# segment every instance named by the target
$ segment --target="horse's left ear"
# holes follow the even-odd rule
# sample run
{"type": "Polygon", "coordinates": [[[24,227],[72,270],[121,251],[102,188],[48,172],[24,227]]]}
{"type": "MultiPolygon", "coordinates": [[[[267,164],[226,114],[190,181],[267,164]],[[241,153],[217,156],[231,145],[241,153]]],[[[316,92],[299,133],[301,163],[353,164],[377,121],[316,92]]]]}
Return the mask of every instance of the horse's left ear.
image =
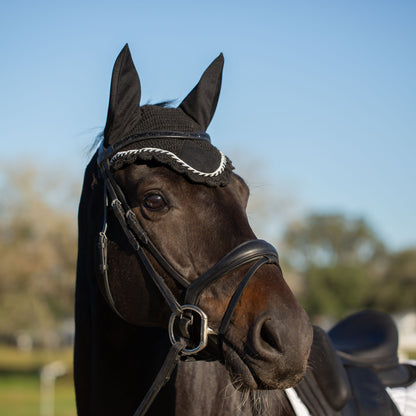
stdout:
{"type": "Polygon", "coordinates": [[[119,139],[132,123],[137,122],[138,112],[140,106],[141,90],[140,81],[129,50],[128,44],[126,44],[118,56],[113,69],[111,84],[109,105],[106,126],[104,130],[104,143],[107,148],[119,139]]]}
{"type": "Polygon", "coordinates": [[[205,131],[209,124],[214,114],[217,104],[220,92],[222,79],[222,73],[224,62],[223,54],[221,53],[204,72],[199,82],[183,101],[179,106],[184,112],[198,123],[203,129],[205,131]]]}

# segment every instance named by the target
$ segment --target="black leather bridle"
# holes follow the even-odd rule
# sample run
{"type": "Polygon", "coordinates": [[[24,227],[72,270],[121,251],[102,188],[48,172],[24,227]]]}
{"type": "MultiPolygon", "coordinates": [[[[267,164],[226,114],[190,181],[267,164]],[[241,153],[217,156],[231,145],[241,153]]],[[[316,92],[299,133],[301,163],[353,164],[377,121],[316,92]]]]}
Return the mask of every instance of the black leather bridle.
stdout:
{"type": "Polygon", "coordinates": [[[158,374],[149,390],[133,416],[141,416],[146,413],[159,391],[168,380],[179,359],[197,355],[207,346],[209,335],[222,339],[228,327],[234,310],[252,276],[263,264],[274,264],[280,267],[277,251],[272,245],[262,240],[249,240],[237,246],[221,259],[211,268],[191,283],[175,270],[153,243],[128,204],[124,194],[112,175],[110,159],[119,151],[129,145],[149,138],[210,140],[206,133],[186,134],[167,132],[155,132],[135,135],[121,141],[112,146],[105,148],[103,142],[98,152],[97,162],[101,178],[104,184],[104,215],[103,226],[98,239],[100,263],[99,268],[103,281],[105,296],[110,306],[119,317],[126,320],[117,308],[113,298],[109,282],[107,258],[107,210],[111,208],[131,246],[132,246],[145,270],[160,291],[172,312],[168,325],[168,331],[172,346],[158,374]],[[198,305],[202,292],[208,287],[234,270],[251,263],[252,265],[238,286],[231,298],[217,333],[210,328],[207,316],[198,305]],[[145,248],[169,276],[178,282],[185,289],[185,304],[181,305],[169,288],[164,279],[155,269],[144,250],[145,248]],[[196,333],[199,338],[193,339],[196,333]]]}

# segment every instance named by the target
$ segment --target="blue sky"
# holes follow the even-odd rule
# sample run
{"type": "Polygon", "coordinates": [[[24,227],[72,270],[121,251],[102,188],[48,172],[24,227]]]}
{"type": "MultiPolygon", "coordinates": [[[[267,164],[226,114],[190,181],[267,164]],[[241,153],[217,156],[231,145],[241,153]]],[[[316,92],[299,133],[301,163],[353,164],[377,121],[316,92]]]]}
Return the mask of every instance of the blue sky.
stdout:
{"type": "Polygon", "coordinates": [[[391,248],[399,249],[416,244],[416,76],[416,2],[375,0],[359,1],[180,1],[36,1],[17,1],[0,4],[0,111],[2,152],[0,161],[31,160],[40,166],[59,169],[81,181],[88,154],[86,150],[105,123],[112,66],[119,51],[128,42],[142,82],[142,102],[183,98],[196,83],[206,66],[222,51],[225,56],[223,86],[217,112],[208,131],[216,145],[227,152],[237,168],[251,161],[255,185],[265,194],[288,193],[296,202],[297,212],[322,211],[341,211],[354,216],[365,216],[391,248]],[[258,170],[264,173],[260,180],[256,175],[258,170]]]}

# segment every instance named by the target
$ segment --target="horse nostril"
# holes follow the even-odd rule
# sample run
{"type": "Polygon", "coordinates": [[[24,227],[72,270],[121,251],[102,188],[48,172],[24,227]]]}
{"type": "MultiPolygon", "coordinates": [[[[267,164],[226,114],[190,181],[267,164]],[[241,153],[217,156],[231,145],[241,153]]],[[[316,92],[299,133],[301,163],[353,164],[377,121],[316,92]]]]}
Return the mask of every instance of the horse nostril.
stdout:
{"type": "Polygon", "coordinates": [[[272,348],[280,351],[280,347],[278,337],[277,335],[269,323],[270,321],[271,320],[267,320],[263,325],[260,332],[260,336],[263,342],[267,344],[272,348]]]}
{"type": "Polygon", "coordinates": [[[283,349],[278,330],[278,325],[271,318],[263,319],[257,323],[254,333],[253,341],[253,345],[256,351],[261,357],[266,358],[274,359],[277,355],[283,353],[283,349]]]}

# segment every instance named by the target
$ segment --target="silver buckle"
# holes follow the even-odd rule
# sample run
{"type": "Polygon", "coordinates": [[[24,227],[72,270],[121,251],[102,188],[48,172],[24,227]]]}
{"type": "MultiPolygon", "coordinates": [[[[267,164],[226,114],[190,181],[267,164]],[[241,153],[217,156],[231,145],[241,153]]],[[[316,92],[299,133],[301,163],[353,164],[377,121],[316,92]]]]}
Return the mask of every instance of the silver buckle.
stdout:
{"type": "Polygon", "coordinates": [[[200,336],[199,345],[194,348],[185,348],[181,351],[183,355],[190,355],[198,353],[206,347],[208,342],[208,318],[206,314],[198,307],[193,305],[182,305],[180,311],[172,313],[172,314],[169,320],[168,329],[169,337],[172,344],[175,344],[177,341],[175,337],[174,330],[174,326],[176,318],[183,318],[183,312],[188,310],[193,312],[199,315],[201,323],[200,324],[200,336]]]}

